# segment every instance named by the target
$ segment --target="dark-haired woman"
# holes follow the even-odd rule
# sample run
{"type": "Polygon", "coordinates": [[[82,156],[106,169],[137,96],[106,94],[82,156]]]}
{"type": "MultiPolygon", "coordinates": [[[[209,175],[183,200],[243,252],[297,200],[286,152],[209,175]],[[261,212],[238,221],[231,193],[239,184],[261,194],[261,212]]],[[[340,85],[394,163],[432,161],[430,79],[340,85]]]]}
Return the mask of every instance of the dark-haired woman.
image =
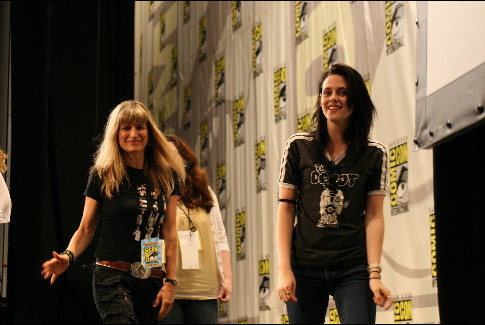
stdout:
{"type": "Polygon", "coordinates": [[[330,294],[334,297],[341,323],[375,323],[376,304],[387,309],[392,305],[392,294],[381,282],[381,267],[380,263],[384,234],[383,201],[387,191],[388,171],[387,151],[382,143],[368,139],[376,112],[362,77],[355,69],[343,64],[335,64],[323,74],[319,81],[319,92],[312,121],[313,128],[308,132],[294,134],[288,139],[282,156],[279,180],[279,203],[277,215],[278,291],[280,298],[286,302],[290,323],[324,323],[330,294]]]}
{"type": "Polygon", "coordinates": [[[172,135],[166,135],[167,139],[174,149],[180,154],[186,165],[186,180],[181,189],[181,195],[177,207],[177,226],[179,241],[176,270],[178,281],[175,291],[175,301],[173,307],[166,317],[160,322],[163,324],[213,324],[218,323],[218,309],[217,298],[222,302],[230,301],[232,291],[232,274],[228,242],[218,202],[215,194],[209,186],[206,172],[199,167],[198,161],[192,148],[182,138],[172,135]]]}

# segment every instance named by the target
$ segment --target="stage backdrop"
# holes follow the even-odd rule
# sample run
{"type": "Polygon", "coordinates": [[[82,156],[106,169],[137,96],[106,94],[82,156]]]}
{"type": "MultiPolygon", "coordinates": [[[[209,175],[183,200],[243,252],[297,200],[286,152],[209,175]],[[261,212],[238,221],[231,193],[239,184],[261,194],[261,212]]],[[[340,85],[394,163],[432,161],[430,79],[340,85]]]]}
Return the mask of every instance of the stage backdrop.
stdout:
{"type": "MultiPolygon", "coordinates": [[[[394,306],[386,311],[378,306],[377,323],[438,323],[436,256],[434,218],[432,152],[414,147],[416,88],[416,1],[347,1],[337,2],[307,1],[148,1],[135,3],[135,97],[149,105],[163,132],[181,136],[194,147],[218,197],[230,243],[234,276],[233,297],[229,303],[218,305],[221,323],[288,323],[287,311],[267,302],[277,283],[277,258],[275,240],[275,227],[278,193],[277,178],[284,145],[290,134],[307,129],[317,96],[317,79],[323,69],[339,61],[353,66],[363,75],[378,112],[378,118],[373,129],[373,137],[388,146],[390,161],[390,189],[384,203],[386,229],[382,260],[384,282],[393,292],[394,306]]],[[[339,323],[338,311],[331,300],[326,322],[339,323]]]]}

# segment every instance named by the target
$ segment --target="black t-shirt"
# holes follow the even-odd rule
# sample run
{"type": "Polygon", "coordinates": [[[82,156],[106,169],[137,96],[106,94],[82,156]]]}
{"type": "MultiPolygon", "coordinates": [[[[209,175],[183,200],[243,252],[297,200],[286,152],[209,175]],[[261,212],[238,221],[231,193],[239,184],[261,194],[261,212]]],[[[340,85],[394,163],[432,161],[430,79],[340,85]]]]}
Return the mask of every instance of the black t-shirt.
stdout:
{"type": "MultiPolygon", "coordinates": [[[[112,199],[106,198],[101,192],[101,181],[96,172],[91,172],[84,195],[92,198],[101,203],[100,218],[101,232],[95,255],[96,260],[121,261],[132,263],[141,260],[141,247],[140,240],[147,238],[159,237],[159,227],[165,217],[165,209],[167,201],[166,195],[160,195],[154,200],[151,186],[147,186],[148,180],[143,169],[138,169],[127,167],[128,176],[131,181],[123,180],[119,192],[114,195],[112,199]]],[[[178,178],[174,173],[175,186],[171,195],[180,195],[178,178]]]]}
{"type": "Polygon", "coordinates": [[[352,266],[360,264],[367,264],[365,224],[365,207],[368,195],[387,194],[387,152],[384,145],[375,141],[370,141],[364,155],[353,162],[344,154],[337,158],[334,166],[329,162],[328,155],[316,158],[314,140],[308,132],[293,134],[288,140],[282,158],[278,186],[298,190],[298,203],[296,211],[297,222],[293,232],[290,264],[317,269],[333,269],[352,266]]]}

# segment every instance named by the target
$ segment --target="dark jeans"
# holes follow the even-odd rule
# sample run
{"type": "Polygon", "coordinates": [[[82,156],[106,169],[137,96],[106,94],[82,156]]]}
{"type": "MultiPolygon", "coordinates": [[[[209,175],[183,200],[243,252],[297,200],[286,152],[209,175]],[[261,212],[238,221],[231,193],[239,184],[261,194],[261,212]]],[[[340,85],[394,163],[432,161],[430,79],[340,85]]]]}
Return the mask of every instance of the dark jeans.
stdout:
{"type": "Polygon", "coordinates": [[[218,324],[218,308],[217,299],[201,300],[196,300],[176,299],[171,310],[158,324],[218,324]]]}
{"type": "Polygon", "coordinates": [[[366,264],[357,266],[335,270],[319,270],[297,267],[293,267],[293,272],[296,279],[296,295],[298,302],[286,303],[290,324],[320,324],[324,323],[330,294],[334,297],[341,324],[375,324],[376,310],[376,306],[373,300],[373,294],[370,288],[366,264]]]}
{"type": "Polygon", "coordinates": [[[160,306],[153,309],[153,303],[162,285],[161,279],[151,277],[147,279],[138,279],[131,276],[130,272],[118,270],[102,266],[96,266],[94,270],[93,279],[93,290],[94,300],[104,324],[156,324],[157,320],[157,316],[160,306]]]}

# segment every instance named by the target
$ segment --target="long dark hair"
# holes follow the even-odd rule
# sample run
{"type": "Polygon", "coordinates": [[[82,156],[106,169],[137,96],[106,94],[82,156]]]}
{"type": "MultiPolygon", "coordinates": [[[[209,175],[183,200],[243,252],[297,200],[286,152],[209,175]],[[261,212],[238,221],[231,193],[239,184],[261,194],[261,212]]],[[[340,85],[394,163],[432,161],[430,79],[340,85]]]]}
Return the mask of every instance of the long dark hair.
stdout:
{"type": "Polygon", "coordinates": [[[311,134],[316,139],[317,155],[322,157],[329,139],[327,127],[327,120],[323,113],[320,102],[320,98],[322,91],[322,86],[327,77],[333,74],[341,75],[347,82],[348,97],[347,98],[349,107],[352,111],[347,129],[345,130],[344,137],[348,147],[347,152],[351,160],[355,160],[359,156],[365,152],[369,138],[370,132],[374,118],[376,114],[376,110],[360,73],[348,65],[342,64],[334,64],[329,69],[324,71],[321,76],[318,84],[319,94],[315,106],[311,124],[312,125],[311,134]]]}
{"type": "Polygon", "coordinates": [[[185,162],[186,179],[181,191],[182,192],[181,199],[186,207],[192,209],[200,207],[209,212],[214,205],[214,203],[208,188],[209,184],[207,174],[204,170],[200,168],[197,158],[193,150],[184,140],[177,136],[173,135],[166,135],[166,139],[175,145],[180,155],[185,162]]]}

